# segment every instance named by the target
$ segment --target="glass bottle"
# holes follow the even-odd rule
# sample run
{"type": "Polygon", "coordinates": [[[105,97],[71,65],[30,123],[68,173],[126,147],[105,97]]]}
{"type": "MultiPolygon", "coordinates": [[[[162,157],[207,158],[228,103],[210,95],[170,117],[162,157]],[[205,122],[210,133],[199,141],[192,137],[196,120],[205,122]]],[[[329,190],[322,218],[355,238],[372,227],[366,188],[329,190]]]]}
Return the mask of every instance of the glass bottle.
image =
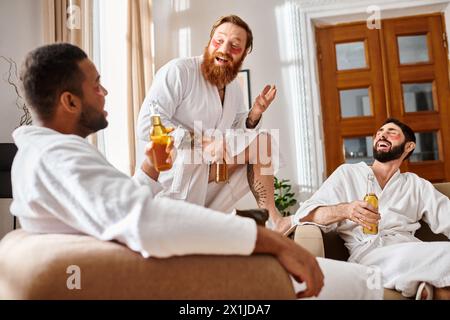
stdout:
{"type": "Polygon", "coordinates": [[[165,151],[172,138],[167,132],[166,128],[163,126],[159,115],[151,115],[151,122],[152,124],[150,132],[150,139],[153,143],[152,154],[154,168],[159,172],[170,170],[172,168],[172,164],[166,162],[170,154],[165,151]]]}
{"type": "MultiPolygon", "coordinates": [[[[375,208],[373,209],[378,209],[378,199],[375,193],[375,179],[373,175],[369,173],[368,175],[367,182],[367,191],[364,200],[370,204],[375,208]]],[[[371,234],[374,235],[378,233],[378,224],[370,224],[371,228],[371,230],[365,227],[363,227],[363,233],[367,234],[371,234]]]]}
{"type": "Polygon", "coordinates": [[[221,183],[228,182],[228,168],[225,159],[223,159],[222,162],[216,163],[216,171],[215,182],[217,183],[221,183]]]}

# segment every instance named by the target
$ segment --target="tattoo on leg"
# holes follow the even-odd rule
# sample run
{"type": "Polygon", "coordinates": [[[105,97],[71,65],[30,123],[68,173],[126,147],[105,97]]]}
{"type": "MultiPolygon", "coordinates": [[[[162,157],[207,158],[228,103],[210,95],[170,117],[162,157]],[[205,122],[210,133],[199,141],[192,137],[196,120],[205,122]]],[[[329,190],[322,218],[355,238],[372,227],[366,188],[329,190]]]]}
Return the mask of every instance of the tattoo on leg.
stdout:
{"type": "Polygon", "coordinates": [[[265,187],[261,182],[257,180],[255,182],[254,165],[252,164],[248,164],[247,167],[247,176],[250,189],[252,192],[254,196],[259,207],[265,207],[267,198],[267,191],[265,187]]]}

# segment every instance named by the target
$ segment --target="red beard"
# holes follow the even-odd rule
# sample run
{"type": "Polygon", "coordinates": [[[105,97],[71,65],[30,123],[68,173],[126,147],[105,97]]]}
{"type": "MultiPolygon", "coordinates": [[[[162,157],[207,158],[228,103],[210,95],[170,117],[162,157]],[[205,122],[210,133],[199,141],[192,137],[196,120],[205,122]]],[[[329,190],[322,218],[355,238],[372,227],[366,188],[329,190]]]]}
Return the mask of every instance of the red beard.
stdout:
{"type": "Polygon", "coordinates": [[[206,47],[204,53],[204,58],[203,62],[201,66],[202,73],[206,80],[219,88],[223,88],[236,78],[237,75],[241,68],[245,55],[243,55],[239,62],[235,63],[231,55],[215,52],[211,55],[209,54],[208,47],[206,47]],[[217,57],[226,59],[228,61],[227,65],[221,66],[215,65],[215,61],[217,57]]]}

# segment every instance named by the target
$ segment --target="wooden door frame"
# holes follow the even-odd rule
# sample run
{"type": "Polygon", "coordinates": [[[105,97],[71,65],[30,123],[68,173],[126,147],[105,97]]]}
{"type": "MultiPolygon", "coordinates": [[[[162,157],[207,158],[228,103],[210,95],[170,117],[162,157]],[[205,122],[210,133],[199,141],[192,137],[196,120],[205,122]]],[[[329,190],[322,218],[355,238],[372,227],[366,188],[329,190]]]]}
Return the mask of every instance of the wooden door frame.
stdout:
{"type": "MultiPolygon", "coordinates": [[[[300,175],[303,167],[313,167],[315,172],[311,173],[315,178],[308,187],[313,190],[317,190],[326,178],[326,167],[323,134],[322,110],[319,77],[319,65],[316,48],[315,27],[322,25],[334,25],[349,22],[363,21],[369,18],[373,13],[366,10],[371,6],[378,6],[381,11],[381,19],[401,17],[440,12],[444,14],[447,34],[450,34],[450,0],[329,0],[317,1],[303,0],[298,0],[295,11],[299,25],[300,52],[303,63],[300,67],[299,89],[303,95],[302,104],[297,110],[312,110],[312,112],[297,112],[293,113],[296,139],[296,153],[301,155],[302,149],[299,145],[302,137],[308,136],[308,147],[313,150],[311,159],[297,158],[297,174],[300,175]],[[298,124],[305,122],[305,116],[307,121],[315,126],[307,131],[298,124]]],[[[298,176],[296,181],[302,181],[302,177],[298,176]]]]}

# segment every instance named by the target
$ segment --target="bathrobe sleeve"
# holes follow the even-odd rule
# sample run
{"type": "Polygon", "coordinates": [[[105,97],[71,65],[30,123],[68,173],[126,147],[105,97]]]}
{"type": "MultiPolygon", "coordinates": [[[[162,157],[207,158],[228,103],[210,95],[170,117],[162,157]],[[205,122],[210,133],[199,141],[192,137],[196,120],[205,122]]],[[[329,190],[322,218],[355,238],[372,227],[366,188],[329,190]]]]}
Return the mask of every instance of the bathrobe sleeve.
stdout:
{"type": "Polygon", "coordinates": [[[112,166],[100,155],[87,148],[83,142],[68,142],[63,145],[49,146],[35,163],[38,167],[32,182],[34,188],[44,188],[45,191],[28,194],[28,206],[37,213],[45,206],[45,211],[76,230],[103,240],[116,240],[123,243],[133,250],[139,252],[144,256],[165,257],[192,254],[228,254],[249,255],[254,249],[256,238],[256,225],[253,220],[225,214],[183,202],[165,198],[154,198],[153,190],[146,185],[140,185],[137,181],[122,173],[112,166]]]}
{"type": "Polygon", "coordinates": [[[300,222],[301,219],[307,216],[318,207],[327,206],[334,206],[346,201],[345,187],[344,184],[346,180],[344,173],[344,167],[340,165],[333,173],[312,196],[312,197],[303,203],[296,213],[293,219],[294,223],[301,225],[305,225],[310,224],[319,226],[325,233],[334,230],[338,225],[338,223],[334,223],[326,226],[310,222],[300,222]]]}
{"type": "Polygon", "coordinates": [[[139,185],[147,185],[151,190],[153,195],[155,195],[162,191],[163,189],[160,183],[159,182],[154,180],[147,175],[141,168],[137,168],[133,177],[133,180],[139,185]]]}

